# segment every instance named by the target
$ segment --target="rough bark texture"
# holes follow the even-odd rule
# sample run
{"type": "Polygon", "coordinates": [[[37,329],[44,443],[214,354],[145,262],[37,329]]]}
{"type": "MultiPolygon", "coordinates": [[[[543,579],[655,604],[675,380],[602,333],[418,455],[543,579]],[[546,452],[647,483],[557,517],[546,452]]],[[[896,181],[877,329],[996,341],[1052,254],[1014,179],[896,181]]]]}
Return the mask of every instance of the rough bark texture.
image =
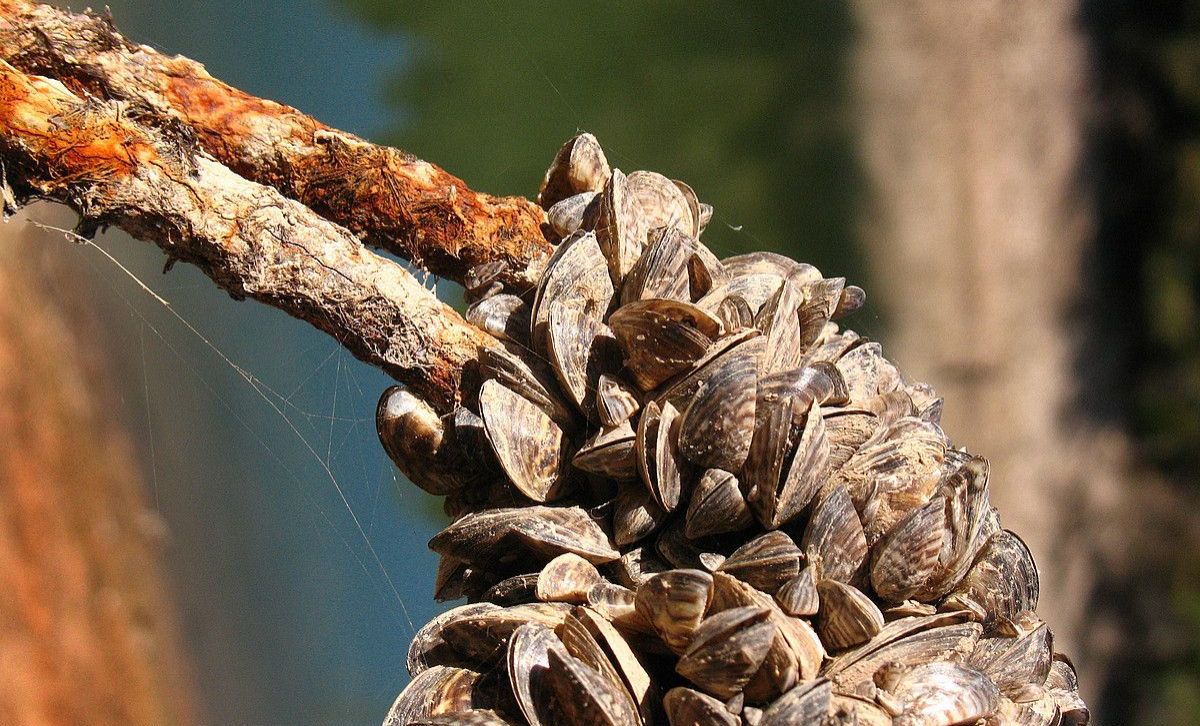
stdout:
{"type": "Polygon", "coordinates": [[[106,16],[73,13],[24,0],[0,0],[0,56],[27,73],[51,75],[79,93],[120,100],[181,121],[194,130],[204,151],[242,176],[275,189],[355,233],[366,243],[389,250],[441,276],[460,282],[474,266],[495,262],[501,265],[500,280],[518,289],[531,286],[552,249],[541,231],[546,216],[536,204],[520,197],[496,197],[471,191],[463,182],[438,167],[395,149],[374,145],[352,135],[328,127],[290,107],[248,95],[209,76],[202,65],[186,58],[165,56],[151,48],[131,43],[118,34],[106,16]]]}
{"type": "Polygon", "coordinates": [[[993,465],[993,499],[1007,525],[1025,535],[1044,574],[1040,612],[1054,629],[1056,649],[1074,654],[1088,701],[1096,703],[1105,663],[1120,635],[1090,604],[1101,576],[1123,567],[1118,556],[1139,540],[1141,494],[1130,473],[1130,445],[1124,434],[1093,413],[1113,403],[1111,340],[1096,346],[1095,304],[1104,291],[1089,288],[1087,258],[1093,230],[1083,172],[1088,83],[1085,44],[1075,25],[1076,4],[1070,0],[952,3],[927,0],[899,3],[859,0],[857,7],[862,30],[858,75],[862,107],[864,156],[873,190],[873,205],[867,216],[868,257],[878,272],[873,285],[891,320],[888,345],[904,368],[931,382],[947,400],[945,426],[974,451],[986,452],[993,465]]]}
{"type": "Polygon", "coordinates": [[[195,693],[182,651],[173,605],[159,567],[162,525],[146,507],[132,448],[120,424],[119,405],[102,345],[103,331],[80,287],[70,284],[55,251],[40,248],[38,236],[11,224],[0,230],[0,444],[0,676],[0,723],[17,725],[90,724],[101,726],[196,724],[195,693]]]}
{"type": "Polygon", "coordinates": [[[83,216],[85,228],[116,224],[137,237],[155,242],[172,258],[194,263],[234,297],[250,297],[284,310],[330,334],[361,359],[381,367],[444,412],[457,400],[464,371],[482,348],[496,344],[420,285],[404,268],[365,249],[353,235],[272,188],[245,180],[196,148],[188,128],[121,103],[81,99],[57,82],[25,74],[0,60],[0,160],[16,197],[46,198],[68,204],[83,216]]]}

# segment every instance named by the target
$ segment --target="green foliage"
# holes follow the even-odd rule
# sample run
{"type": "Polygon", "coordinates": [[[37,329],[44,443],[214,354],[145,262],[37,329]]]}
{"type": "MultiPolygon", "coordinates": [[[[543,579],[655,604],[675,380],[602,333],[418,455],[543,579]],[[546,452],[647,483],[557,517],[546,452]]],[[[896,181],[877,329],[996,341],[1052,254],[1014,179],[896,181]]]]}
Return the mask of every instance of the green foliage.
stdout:
{"type": "Polygon", "coordinates": [[[1105,103],[1095,147],[1098,164],[1101,252],[1108,257],[1113,296],[1130,304],[1130,333],[1138,344],[1131,366],[1134,422],[1148,452],[1159,465],[1192,481],[1200,471],[1200,344],[1200,215],[1195,214],[1200,194],[1200,2],[1140,2],[1109,0],[1085,4],[1085,23],[1093,39],[1105,103]]]}
{"type": "MultiPolygon", "coordinates": [[[[1084,3],[1083,21],[1094,46],[1104,110],[1094,134],[1095,177],[1098,184],[1099,260],[1115,320],[1121,320],[1135,348],[1115,392],[1126,397],[1134,433],[1150,463],[1165,471],[1188,498],[1200,496],[1196,483],[1200,472],[1200,215],[1200,1],[1096,0],[1084,3]]],[[[1118,666],[1105,717],[1111,723],[1133,720],[1139,713],[1157,723],[1195,723],[1200,711],[1200,556],[1185,544],[1175,553],[1159,553],[1175,569],[1169,584],[1145,582],[1153,594],[1169,587],[1169,601],[1150,613],[1138,654],[1118,666]]]]}
{"type": "Polygon", "coordinates": [[[729,5],[715,2],[583,3],[383,3],[376,0],[342,0],[378,26],[413,34],[416,60],[391,82],[391,95],[408,116],[390,140],[465,177],[476,189],[532,196],[557,145],[581,129],[596,133],[615,166],[624,170],[653,169],[692,183],[703,200],[713,203],[718,214],[705,239],[721,253],[774,248],[811,262],[828,272],[862,279],[852,227],[858,188],[845,68],[852,28],[842,3],[784,2],[729,5]]]}

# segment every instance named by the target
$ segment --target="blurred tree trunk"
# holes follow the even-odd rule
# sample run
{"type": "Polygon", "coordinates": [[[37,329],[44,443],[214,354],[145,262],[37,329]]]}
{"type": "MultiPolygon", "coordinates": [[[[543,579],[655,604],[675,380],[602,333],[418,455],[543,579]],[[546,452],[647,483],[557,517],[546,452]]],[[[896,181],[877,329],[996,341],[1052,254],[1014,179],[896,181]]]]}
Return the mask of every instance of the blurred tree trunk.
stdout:
{"type": "Polygon", "coordinates": [[[0,229],[0,723],[22,726],[49,724],[127,725],[195,724],[198,720],[191,680],[183,655],[173,603],[159,563],[162,525],[146,507],[132,444],[123,429],[101,326],[77,271],[63,257],[61,245],[20,218],[0,229]]]}
{"type": "Polygon", "coordinates": [[[881,304],[888,317],[889,348],[905,370],[932,383],[948,402],[943,424],[954,440],[991,459],[993,499],[1007,527],[1019,531],[1031,547],[1043,573],[1040,612],[1055,630],[1056,648],[1076,656],[1088,702],[1099,703],[1106,660],[1122,635],[1088,607],[1102,572],[1121,566],[1117,558],[1128,542],[1139,541],[1138,519],[1123,512],[1130,445],[1111,415],[1122,333],[1099,325],[1104,293],[1093,284],[1091,190],[1083,185],[1089,84],[1086,44],[1076,25],[1077,4],[1069,0],[983,0],[971,2],[856,0],[861,37],[856,73],[863,122],[863,155],[873,194],[864,232],[881,304]]]}

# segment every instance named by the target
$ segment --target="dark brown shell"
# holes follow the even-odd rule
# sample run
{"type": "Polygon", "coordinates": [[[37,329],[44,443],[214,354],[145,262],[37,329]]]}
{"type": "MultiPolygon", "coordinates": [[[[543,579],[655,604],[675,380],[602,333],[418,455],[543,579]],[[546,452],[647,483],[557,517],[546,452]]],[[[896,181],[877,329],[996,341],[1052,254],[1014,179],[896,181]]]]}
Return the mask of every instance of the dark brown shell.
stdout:
{"type": "Polygon", "coordinates": [[[1014,533],[1005,530],[992,535],[967,574],[954,590],[951,597],[965,598],[977,603],[986,611],[989,620],[1000,617],[1012,620],[1023,610],[1036,610],[1039,594],[1039,578],[1037,568],[1026,544],[1014,533]]]}
{"type": "Polygon", "coordinates": [[[500,716],[496,711],[489,709],[470,709],[468,710],[436,715],[409,722],[406,726],[514,726],[511,722],[500,716]]]}
{"type": "Polygon", "coordinates": [[[698,220],[693,217],[694,207],[682,190],[675,182],[656,172],[639,170],[629,173],[628,180],[630,193],[637,198],[643,214],[643,219],[647,230],[674,226],[689,232],[696,227],[698,220]]]}
{"type": "Polygon", "coordinates": [[[589,317],[598,321],[604,316],[611,304],[615,289],[605,267],[605,258],[595,234],[589,232],[575,234],[563,241],[554,252],[541,279],[531,311],[533,344],[538,351],[548,351],[548,327],[551,305],[555,303],[577,308],[589,317]]]}
{"type": "Polygon", "coordinates": [[[435,552],[469,562],[492,565],[533,553],[549,559],[565,552],[573,552],[595,563],[609,562],[620,557],[602,529],[579,507],[530,506],[513,508],[493,509],[466,515],[432,538],[429,545],[435,552]]]}
{"type": "Polygon", "coordinates": [[[706,312],[686,302],[660,298],[633,301],[616,310],[609,319],[608,323],[624,355],[627,371],[642,390],[652,390],[671,377],[688,370],[703,357],[720,331],[720,323],[706,312]]]}
{"type": "Polygon", "coordinates": [[[430,717],[469,710],[474,702],[476,686],[480,679],[480,673],[471,670],[437,665],[431,667],[417,675],[396,699],[384,720],[384,726],[404,726],[430,717]]]}
{"type": "Polygon", "coordinates": [[[694,301],[700,300],[715,288],[727,284],[728,276],[721,262],[702,243],[698,243],[695,252],[687,258],[687,267],[688,287],[690,299],[694,301]]]}
{"type": "Polygon", "coordinates": [[[575,194],[588,191],[600,191],[610,174],[609,164],[599,143],[592,134],[581,133],[568,141],[561,147],[544,177],[538,196],[538,203],[545,209],[549,209],[557,202],[575,194]]]}
{"type": "Polygon", "coordinates": [[[724,280],[724,272],[720,262],[703,244],[678,227],[668,226],[652,231],[647,246],[624,280],[620,297],[624,304],[643,299],[663,298],[690,302],[706,294],[716,282],[724,280]]]}
{"type": "MultiPolygon", "coordinates": [[[[574,610],[568,615],[560,632],[560,637],[569,653],[583,664],[598,674],[613,687],[607,691],[613,696],[625,702],[613,710],[631,718],[627,723],[636,723],[641,715],[633,715],[637,708],[632,695],[627,689],[625,683],[606,653],[602,649],[599,643],[582,621],[577,617],[577,613],[586,612],[586,608],[581,607],[574,610]]],[[[598,615],[597,620],[604,621],[598,615]]]]}
{"type": "Polygon", "coordinates": [[[687,263],[695,248],[695,243],[682,231],[673,226],[659,229],[651,233],[649,243],[624,280],[621,292],[622,303],[627,304],[638,300],[657,298],[691,301],[687,271],[687,263]]]}
{"type": "Polygon", "coordinates": [[[646,243],[647,233],[649,229],[638,197],[630,187],[627,177],[619,170],[614,169],[603,189],[595,233],[612,281],[616,284],[622,282],[640,256],[646,243]]]}
{"type": "Polygon", "coordinates": [[[740,720],[729,712],[721,701],[708,695],[687,687],[676,687],[667,692],[663,700],[663,704],[672,726],[740,726],[740,720]]]}
{"type": "MultiPolygon", "coordinates": [[[[684,182],[679,180],[671,180],[682,194],[687,204],[692,224],[690,229],[685,227],[684,230],[693,237],[698,239],[704,226],[704,220],[702,220],[702,206],[708,206],[700,203],[697,195],[691,186],[684,182]]],[[[711,215],[711,206],[708,213],[711,215]]]]}
{"type": "Polygon", "coordinates": [[[656,554],[652,546],[637,546],[627,550],[613,566],[614,574],[618,583],[628,588],[635,589],[647,579],[653,575],[670,569],[670,565],[656,554]]]}
{"type": "Polygon", "coordinates": [[[551,229],[558,238],[564,238],[580,230],[583,226],[590,207],[596,207],[597,192],[586,191],[565,198],[555,203],[547,212],[547,220],[551,229]]]}
{"type": "Polygon", "coordinates": [[[588,439],[571,460],[574,466],[589,473],[602,474],[620,480],[628,480],[637,476],[637,462],[635,448],[636,435],[627,419],[615,427],[602,429],[588,439]]]}
{"type": "Polygon", "coordinates": [[[825,434],[825,423],[820,406],[813,402],[800,428],[796,424],[803,404],[801,397],[790,397],[775,405],[767,406],[768,397],[759,396],[767,410],[753,442],[746,472],[754,477],[750,500],[759,521],[766,528],[776,528],[796,517],[811,501],[825,480],[831,446],[825,434]]]}
{"type": "Polygon", "coordinates": [[[731,353],[713,362],[714,368],[708,375],[701,388],[683,413],[680,421],[679,448],[684,457],[701,467],[738,471],[748,456],[753,434],[757,389],[756,358],[748,353],[731,353]]]}
{"type": "Polygon", "coordinates": [[[931,497],[941,481],[948,447],[944,433],[936,426],[920,419],[909,417],[899,420],[867,442],[835,473],[835,479],[845,485],[849,494],[862,513],[863,524],[869,544],[874,545],[882,535],[931,497]]]}
{"type": "Polygon", "coordinates": [[[901,385],[902,379],[897,369],[882,356],[882,347],[877,343],[865,343],[854,348],[840,357],[836,364],[847,384],[851,399],[855,401],[865,400],[896,389],[901,385]]]}
{"type": "Polygon", "coordinates": [[[601,424],[607,427],[614,427],[628,420],[640,407],[640,401],[633,388],[621,378],[607,374],[600,374],[596,389],[596,408],[601,424]]]}
{"type": "Polygon", "coordinates": [[[964,613],[941,613],[931,616],[903,618],[886,624],[870,641],[835,657],[825,665],[821,673],[833,681],[835,688],[843,692],[858,692],[863,686],[871,683],[872,677],[880,667],[889,662],[928,662],[945,659],[960,659],[971,652],[980,638],[982,628],[978,623],[962,622],[966,617],[964,613]]]}
{"type": "Polygon", "coordinates": [[[554,302],[549,305],[547,339],[549,359],[562,388],[576,407],[586,415],[593,416],[593,392],[601,375],[618,371],[621,366],[621,355],[611,331],[595,314],[582,307],[554,302]]]}
{"type": "Polygon", "coordinates": [[[666,518],[666,513],[645,488],[639,484],[626,482],[619,485],[618,494],[614,502],[613,519],[614,540],[620,548],[643,539],[658,529],[666,518]]]}
{"type": "Polygon", "coordinates": [[[529,345],[529,333],[531,322],[531,311],[529,305],[520,297],[510,294],[498,294],[476,302],[468,307],[466,315],[467,320],[496,338],[523,345],[529,345]]]}
{"type": "Polygon", "coordinates": [[[502,606],[521,604],[537,599],[537,593],[538,573],[524,573],[503,579],[491,587],[483,594],[482,600],[502,606]]]}
{"type": "MultiPolygon", "coordinates": [[[[714,613],[731,608],[753,605],[770,610],[772,620],[779,632],[779,636],[772,645],[773,649],[786,648],[796,664],[798,678],[803,679],[815,678],[826,653],[816,633],[806,621],[786,615],[770,596],[727,574],[718,572],[713,575],[713,594],[710,612],[714,613]]],[[[766,661],[779,661],[787,658],[775,658],[769,653],[766,661]]]]}
{"type": "Polygon", "coordinates": [[[927,662],[914,665],[900,664],[885,665],[875,676],[876,684],[888,697],[886,702],[894,702],[899,709],[894,722],[902,724],[929,724],[933,726],[952,726],[956,724],[972,724],[994,714],[999,705],[999,691],[983,673],[962,664],[951,662],[927,662]]]}
{"type": "Polygon", "coordinates": [[[775,598],[784,612],[797,617],[810,617],[817,614],[819,607],[819,594],[817,588],[815,570],[812,565],[808,565],[799,571],[797,575],[784,584],[775,594],[775,598]]]}
{"type": "Polygon", "coordinates": [[[845,283],[845,278],[832,278],[811,281],[803,285],[801,291],[804,301],[799,307],[797,313],[799,320],[799,345],[806,348],[822,337],[828,323],[833,317],[839,302],[845,283]]]}
{"type": "Polygon", "coordinates": [[[777,531],[771,531],[754,538],[730,554],[718,569],[743,581],[768,594],[772,594],[799,573],[802,556],[801,551],[787,534],[777,531]]]}
{"type": "Polygon", "coordinates": [[[731,473],[718,469],[708,469],[701,476],[691,496],[686,513],[685,535],[691,539],[737,531],[751,525],[753,518],[736,477],[731,473]]]}
{"type": "Polygon", "coordinates": [[[828,491],[819,498],[804,533],[801,544],[803,551],[810,556],[819,558],[822,578],[848,582],[856,581],[868,554],[866,539],[856,510],[844,488],[839,486],[828,491]]]}
{"type": "Polygon", "coordinates": [[[742,276],[750,274],[772,274],[782,279],[790,277],[801,282],[821,279],[820,271],[812,265],[796,261],[782,254],[764,251],[756,251],[733,256],[723,261],[731,276],[742,276]]]}
{"type": "Polygon", "coordinates": [[[679,416],[675,408],[668,401],[661,409],[657,402],[651,401],[646,407],[639,421],[635,445],[636,461],[641,478],[647,489],[661,508],[668,512],[674,510],[680,500],[682,488],[682,479],[677,442],[679,416]]]}
{"type": "Polygon", "coordinates": [[[565,648],[552,629],[541,623],[529,622],[516,628],[509,641],[507,651],[507,671],[510,683],[519,708],[531,726],[553,726],[564,715],[557,703],[549,697],[551,693],[548,681],[548,673],[550,666],[549,653],[555,651],[566,654],[565,648]]]}
{"type": "MultiPolygon", "coordinates": [[[[577,425],[575,413],[569,404],[564,401],[558,393],[559,389],[554,380],[555,375],[549,367],[514,348],[497,349],[489,348],[480,352],[481,371],[485,379],[494,379],[512,391],[522,396],[539,407],[566,432],[577,425]]],[[[484,428],[480,420],[480,432],[484,428]]]]}
{"type": "Polygon", "coordinates": [[[862,308],[866,303],[866,293],[862,288],[855,285],[845,285],[842,290],[832,316],[832,320],[839,320],[844,317],[852,314],[862,308]]]}
{"type": "Polygon", "coordinates": [[[967,664],[988,676],[1006,696],[1016,699],[1021,697],[1029,686],[1041,686],[1046,683],[1053,664],[1052,636],[1047,625],[1031,613],[1023,613],[1013,633],[981,639],[967,660],[967,664]]]}
{"type": "Polygon", "coordinates": [[[547,678],[551,693],[563,715],[563,723],[594,724],[598,726],[623,726],[639,721],[640,717],[627,693],[621,688],[581,661],[565,652],[555,649],[548,652],[549,668],[547,678]]]}
{"type": "Polygon", "coordinates": [[[480,409],[488,437],[498,461],[514,486],[524,495],[537,502],[545,502],[558,497],[563,481],[564,459],[569,442],[565,437],[563,431],[541,408],[494,380],[484,381],[479,393],[480,409]]]}
{"type": "Polygon", "coordinates": [[[628,640],[612,623],[590,608],[576,608],[566,623],[574,621],[591,636],[600,652],[606,657],[623,684],[641,715],[643,723],[652,725],[657,707],[660,692],[649,671],[628,640]]]}
{"type": "Polygon", "coordinates": [[[460,618],[497,610],[497,605],[490,603],[473,603],[453,608],[436,616],[422,627],[415,635],[409,647],[406,665],[409,673],[413,678],[434,665],[453,665],[459,657],[453,649],[442,637],[442,631],[447,623],[460,618]]]}
{"type": "Polygon", "coordinates": [[[766,346],[760,362],[760,374],[764,376],[797,368],[808,343],[802,337],[797,315],[804,300],[802,292],[785,280],[758,313],[755,320],[756,325],[766,338],[766,346]]]}
{"type": "Polygon", "coordinates": [[[565,553],[554,558],[543,567],[537,578],[535,591],[537,599],[543,602],[558,602],[581,603],[586,602],[588,592],[603,579],[594,564],[573,553],[565,553]]]}
{"type": "Polygon", "coordinates": [[[523,625],[534,622],[549,628],[557,628],[562,622],[570,607],[561,603],[528,603],[493,610],[465,613],[445,623],[440,636],[465,659],[476,667],[486,670],[499,663],[503,658],[513,632],[523,625]]]}
{"type": "Polygon", "coordinates": [[[442,447],[449,437],[446,424],[428,404],[401,386],[391,386],[382,395],[376,411],[376,427],[381,443],[389,456],[407,478],[422,489],[432,494],[445,495],[458,490],[479,476],[478,470],[462,457],[448,454],[454,446],[442,447]]]}
{"type": "Polygon", "coordinates": [[[703,690],[720,698],[729,698],[741,691],[761,665],[774,639],[776,627],[770,618],[770,609],[750,606],[727,609],[708,617],[696,628],[688,645],[676,665],[676,671],[703,690]]]}
{"type": "Polygon", "coordinates": [[[724,562],[724,556],[714,551],[704,543],[691,540],[686,536],[683,523],[674,518],[663,528],[655,543],[656,550],[663,559],[678,568],[690,569],[701,569],[713,572],[724,562]]]}
{"type": "Polygon", "coordinates": [[[839,650],[864,643],[879,632],[884,624],[884,618],[877,605],[858,589],[835,580],[822,580],[817,585],[820,602],[818,629],[822,642],[829,648],[839,650]]]}
{"type": "Polygon", "coordinates": [[[721,301],[716,310],[715,315],[722,323],[725,330],[732,332],[747,329],[754,325],[754,317],[748,303],[740,295],[732,294],[727,296],[721,301]]]}
{"type": "Polygon", "coordinates": [[[712,595],[713,577],[707,573],[699,570],[680,569],[661,573],[650,578],[638,588],[635,597],[635,608],[652,625],[665,644],[677,652],[683,652],[690,643],[693,634],[703,618],[712,595]]]}
{"type": "Polygon", "coordinates": [[[987,489],[988,469],[986,461],[977,458],[969,461],[948,477],[931,500],[915,510],[885,535],[874,548],[871,575],[872,585],[881,597],[894,602],[909,599],[931,601],[939,599],[961,580],[973,559],[986,541],[982,536],[987,510],[987,489]]]}
{"type": "Polygon", "coordinates": [[[768,708],[764,713],[760,726],[788,726],[794,724],[812,724],[823,723],[831,709],[832,687],[828,679],[817,679],[796,685],[768,708]]]}

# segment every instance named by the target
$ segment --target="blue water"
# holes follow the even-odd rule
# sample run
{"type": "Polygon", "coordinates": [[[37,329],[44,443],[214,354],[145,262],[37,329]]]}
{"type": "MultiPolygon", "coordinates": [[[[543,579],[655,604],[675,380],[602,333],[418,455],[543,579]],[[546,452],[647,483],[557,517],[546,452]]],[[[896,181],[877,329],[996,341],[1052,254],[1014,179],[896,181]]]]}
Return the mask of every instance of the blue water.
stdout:
{"type": "MultiPolygon", "coordinates": [[[[300,322],[252,302],[234,302],[193,269],[181,264],[164,277],[160,253],[115,232],[99,241],[199,331],[198,336],[94,250],[74,249],[95,273],[97,305],[108,313],[125,390],[125,414],[139,439],[150,501],[171,533],[165,552],[208,721],[221,724],[377,724],[406,680],[404,653],[413,630],[440,609],[431,599],[435,558],[424,545],[440,524],[438,504],[397,478],[374,437],[373,409],[387,377],[345,355],[333,341],[300,322]],[[250,385],[221,355],[253,374],[257,384],[250,385]],[[360,522],[359,530],[337,490],[334,479],[360,522]]],[[[118,26],[132,39],[203,61],[212,74],[252,93],[285,102],[338,127],[368,136],[399,121],[397,109],[382,102],[381,79],[404,67],[407,43],[402,37],[375,35],[320,2],[109,0],[118,26]]]]}

